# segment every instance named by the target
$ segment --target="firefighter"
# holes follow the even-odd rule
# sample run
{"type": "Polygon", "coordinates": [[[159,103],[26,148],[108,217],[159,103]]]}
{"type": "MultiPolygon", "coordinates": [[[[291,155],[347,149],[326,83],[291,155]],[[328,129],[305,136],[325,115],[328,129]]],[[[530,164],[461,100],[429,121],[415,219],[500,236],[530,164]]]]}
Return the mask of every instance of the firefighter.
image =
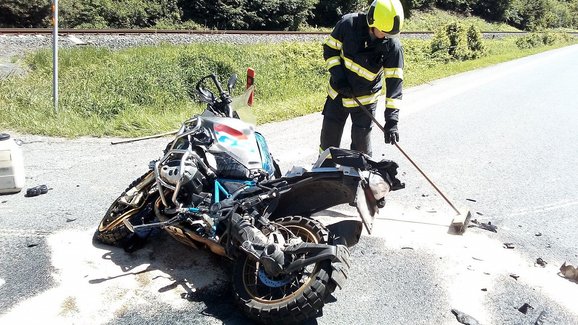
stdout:
{"type": "Polygon", "coordinates": [[[402,6],[399,0],[374,0],[366,13],[352,13],[344,15],[336,25],[323,45],[325,62],[330,74],[328,94],[323,111],[323,121],[320,139],[320,152],[332,146],[339,148],[344,127],[347,117],[351,115],[352,126],[351,131],[351,149],[363,152],[371,156],[371,145],[370,134],[372,127],[372,120],[352,98],[354,95],[374,115],[379,97],[385,92],[385,143],[395,144],[400,139],[397,127],[400,101],[402,97],[403,69],[404,63],[403,50],[398,35],[403,25],[404,16],[402,6]],[[382,89],[385,81],[385,91],[382,89]]]}

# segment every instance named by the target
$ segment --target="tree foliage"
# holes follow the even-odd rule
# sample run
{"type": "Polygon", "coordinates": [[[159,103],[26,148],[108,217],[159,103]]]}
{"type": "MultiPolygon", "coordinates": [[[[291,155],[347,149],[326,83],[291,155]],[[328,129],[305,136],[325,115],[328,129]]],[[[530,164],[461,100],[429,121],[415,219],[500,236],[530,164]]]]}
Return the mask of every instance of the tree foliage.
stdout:
{"type": "Polygon", "coordinates": [[[82,1],[72,0],[60,0],[60,19],[63,27],[102,28],[144,28],[151,27],[162,21],[169,21],[175,23],[181,22],[181,13],[176,0],[86,0],[82,1]]]}
{"type": "Polygon", "coordinates": [[[370,0],[344,0],[340,1],[330,0],[318,0],[312,13],[312,17],[307,21],[314,26],[329,26],[333,25],[345,14],[353,12],[360,12],[368,7],[370,0]]]}
{"type": "Polygon", "coordinates": [[[183,10],[183,20],[192,20],[211,28],[236,30],[241,29],[264,30],[297,30],[306,20],[309,17],[314,5],[318,0],[286,0],[284,1],[276,0],[203,0],[191,1],[181,0],[179,4],[183,10]]]}
{"type": "MultiPolygon", "coordinates": [[[[332,27],[343,14],[366,10],[371,0],[128,0],[59,0],[60,22],[61,27],[100,28],[132,28],[193,26],[198,25],[216,29],[295,30],[307,25],[319,27],[332,27]]],[[[475,15],[494,22],[505,22],[523,30],[540,30],[546,28],[578,28],[578,0],[401,0],[404,7],[406,17],[410,17],[412,11],[436,7],[469,15],[475,15]]],[[[46,27],[50,26],[51,0],[0,0],[0,27],[46,27]]]]}
{"type": "Polygon", "coordinates": [[[51,12],[51,0],[0,0],[0,27],[35,27],[47,25],[51,12]]]}

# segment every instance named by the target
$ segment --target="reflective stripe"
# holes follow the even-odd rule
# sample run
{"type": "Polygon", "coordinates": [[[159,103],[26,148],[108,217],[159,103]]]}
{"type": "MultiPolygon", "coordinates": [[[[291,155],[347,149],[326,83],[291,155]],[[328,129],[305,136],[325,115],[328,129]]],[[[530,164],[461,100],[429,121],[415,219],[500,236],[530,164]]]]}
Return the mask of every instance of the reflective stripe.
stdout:
{"type": "Polygon", "coordinates": [[[340,65],[341,61],[339,56],[333,56],[335,57],[331,57],[326,60],[326,67],[328,70],[334,66],[340,65]]]}
{"type": "MultiPolygon", "coordinates": [[[[319,148],[319,152],[320,154],[324,152],[326,150],[324,149],[320,146],[319,148]]],[[[327,159],[332,159],[332,157],[330,153],[329,153],[326,158],[327,159]]]]}
{"type": "MultiPolygon", "coordinates": [[[[368,105],[374,103],[378,101],[379,93],[375,93],[369,95],[356,97],[362,105],[368,105]]],[[[342,98],[342,103],[344,107],[349,108],[354,108],[359,106],[356,101],[352,98],[342,98]]]]}
{"type": "Polygon", "coordinates": [[[386,108],[399,109],[401,106],[401,99],[386,98],[386,108]]]}
{"type": "Polygon", "coordinates": [[[338,95],[338,92],[331,87],[331,85],[328,85],[327,92],[328,94],[331,99],[335,99],[338,95]]]}
{"type": "Polygon", "coordinates": [[[385,78],[396,78],[403,79],[403,69],[401,68],[387,68],[384,70],[385,78]]]}
{"type": "Polygon", "coordinates": [[[370,81],[372,81],[382,72],[382,68],[376,73],[372,73],[372,72],[355,63],[350,59],[344,56],[343,52],[342,51],[341,56],[344,61],[344,63],[345,67],[359,76],[370,81]]]}
{"type": "Polygon", "coordinates": [[[331,36],[329,36],[326,40],[324,44],[336,50],[340,51],[342,47],[342,42],[338,41],[338,40],[331,36]]]}

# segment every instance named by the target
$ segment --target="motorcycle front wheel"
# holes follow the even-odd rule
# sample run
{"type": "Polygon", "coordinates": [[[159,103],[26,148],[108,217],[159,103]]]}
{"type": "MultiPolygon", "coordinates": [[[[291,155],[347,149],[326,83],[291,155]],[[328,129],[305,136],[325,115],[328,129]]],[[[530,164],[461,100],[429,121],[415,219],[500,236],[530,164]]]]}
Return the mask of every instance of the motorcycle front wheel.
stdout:
{"type": "MultiPolygon", "coordinates": [[[[291,324],[298,323],[318,315],[324,305],[326,297],[336,289],[331,280],[331,265],[329,261],[323,261],[308,266],[298,272],[288,275],[273,278],[267,275],[260,263],[245,257],[236,259],[233,272],[233,286],[237,302],[248,317],[260,323],[273,324],[291,324]]],[[[279,219],[274,222],[283,226],[278,228],[287,240],[291,235],[300,237],[304,242],[317,243],[328,243],[329,233],[327,229],[317,221],[307,218],[294,216],[279,219]]]]}
{"type": "Polygon", "coordinates": [[[148,195],[148,191],[154,182],[146,185],[141,190],[144,196],[141,201],[137,206],[125,204],[122,199],[128,191],[140,184],[144,180],[151,176],[152,170],[132,182],[126,190],[113,202],[103,217],[93,237],[100,242],[108,245],[121,246],[125,240],[133,234],[126,226],[123,222],[126,218],[135,223],[147,219],[153,217],[153,211],[150,203],[154,201],[155,197],[148,195]]]}

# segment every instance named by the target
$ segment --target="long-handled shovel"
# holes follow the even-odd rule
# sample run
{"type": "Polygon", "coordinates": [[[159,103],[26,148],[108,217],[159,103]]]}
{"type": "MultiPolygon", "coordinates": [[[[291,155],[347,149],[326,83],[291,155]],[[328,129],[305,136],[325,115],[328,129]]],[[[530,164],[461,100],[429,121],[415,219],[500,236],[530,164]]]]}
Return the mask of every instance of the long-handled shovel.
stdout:
{"type": "Polygon", "coordinates": [[[116,141],[111,141],[111,145],[134,142],[144,140],[162,137],[165,136],[176,134],[178,131],[177,129],[176,131],[172,131],[164,133],[148,136],[138,138],[128,139],[116,141]]]}
{"type": "MultiPolygon", "coordinates": [[[[450,228],[457,234],[463,234],[465,231],[469,222],[470,222],[472,215],[471,211],[468,209],[464,209],[461,211],[455,207],[455,206],[447,197],[433,182],[417,165],[401,147],[396,143],[394,143],[395,146],[421,174],[432,186],[449,205],[457,214],[452,221],[450,228]]],[[[385,135],[386,132],[385,128],[380,124],[372,113],[354,96],[352,97],[356,102],[362,109],[372,120],[379,128],[385,135]]]]}

